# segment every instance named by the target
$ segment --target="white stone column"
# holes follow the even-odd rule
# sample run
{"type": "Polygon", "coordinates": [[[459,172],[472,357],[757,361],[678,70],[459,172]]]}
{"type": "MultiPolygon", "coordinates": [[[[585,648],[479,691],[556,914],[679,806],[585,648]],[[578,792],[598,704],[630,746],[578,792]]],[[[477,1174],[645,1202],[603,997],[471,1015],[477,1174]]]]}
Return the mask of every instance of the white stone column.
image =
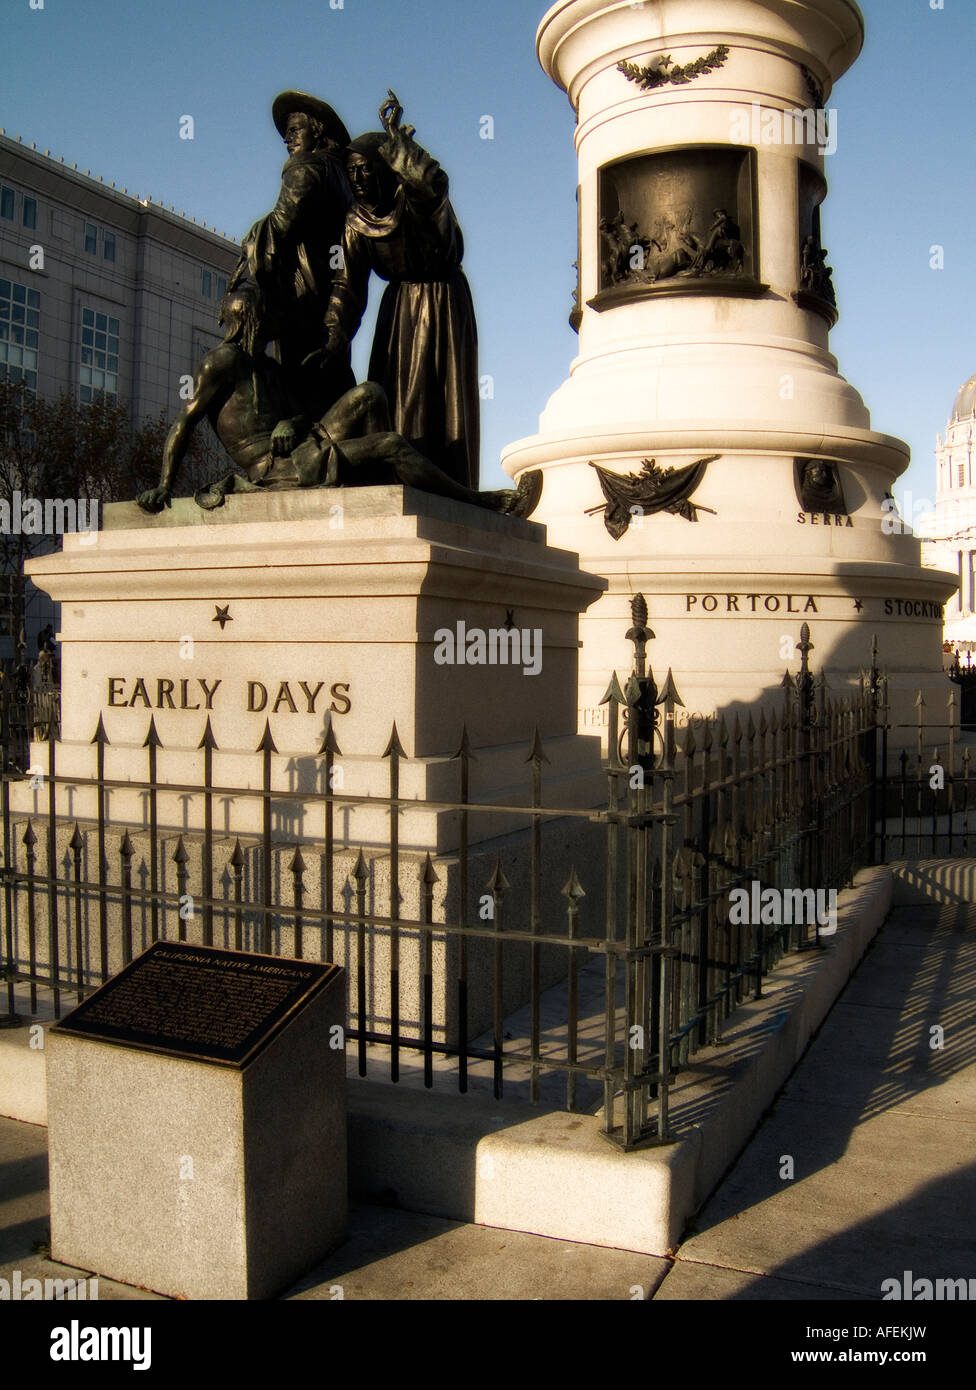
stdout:
{"type": "Polygon", "coordinates": [[[539,433],[506,448],[502,464],[514,479],[528,468],[543,468],[546,485],[537,518],[548,524],[551,543],[579,551],[584,565],[609,579],[609,593],[582,619],[581,727],[594,727],[609,666],[626,667],[628,598],[639,589],[647,595],[657,639],[650,660],[672,666],[688,708],[704,714],[776,689],[789,662],[781,654],[806,620],[813,630],[815,667],[825,666],[832,686],[843,687],[869,664],[871,636],[877,631],[894,692],[908,702],[922,685],[931,708],[942,707],[941,609],[954,591],[954,577],[921,567],[919,543],[888,514],[887,496],[910,460],[906,444],[872,430],[869,412],[828,348],[835,312],[822,280],[813,294],[802,279],[802,246],[823,213],[823,240],[841,256],[844,242],[824,199],[831,160],[844,157],[844,111],[830,109],[832,88],[861,52],[865,25],[854,0],[560,0],[543,18],[536,41],[541,65],[568,94],[577,116],[581,225],[579,354],[540,417],[539,433]],[[731,214],[744,246],[742,268],[707,265],[672,273],[652,242],[643,272],[610,281],[599,220],[620,211],[639,239],[676,244],[661,218],[685,225],[700,248],[719,205],[731,214]],[[702,508],[696,522],[665,512],[638,514],[626,534],[614,541],[603,524],[601,484],[591,462],[615,474],[639,474],[644,459],[678,469],[715,454],[691,500],[702,508]],[[849,516],[808,509],[796,484],[800,459],[821,460],[840,485],[849,516]],[[656,70],[663,80],[649,88],[629,78],[619,65],[656,70]]]}

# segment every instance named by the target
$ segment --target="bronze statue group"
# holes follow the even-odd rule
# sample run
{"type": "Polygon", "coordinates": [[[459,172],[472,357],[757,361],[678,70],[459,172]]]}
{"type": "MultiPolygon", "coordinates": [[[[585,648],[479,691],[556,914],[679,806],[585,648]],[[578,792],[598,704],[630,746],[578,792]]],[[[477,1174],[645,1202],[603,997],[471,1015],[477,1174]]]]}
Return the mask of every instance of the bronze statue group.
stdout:
{"type": "Polygon", "coordinates": [[[414,127],[401,125],[403,109],[392,91],[379,110],[383,129],[352,140],[335,110],[315,97],[289,90],[275,98],[271,116],[288,149],[277,202],[249,231],[219,314],[226,338],[196,367],[194,390],[166,440],[160,484],[137,499],[151,513],[169,504],[176,477],[196,425],[208,418],[236,468],[195,498],[204,509],[219,506],[229,493],[258,489],[403,483],[509,515],[528,516],[538,502],[542,475],[530,474],[517,489],[483,493],[478,490],[480,406],[476,324],[470,289],[462,269],[463,241],[442,167],[414,140],[414,127]],[[351,344],[365,312],[372,273],[387,282],[378,315],[366,383],[356,386],[351,366],[351,344]]]}

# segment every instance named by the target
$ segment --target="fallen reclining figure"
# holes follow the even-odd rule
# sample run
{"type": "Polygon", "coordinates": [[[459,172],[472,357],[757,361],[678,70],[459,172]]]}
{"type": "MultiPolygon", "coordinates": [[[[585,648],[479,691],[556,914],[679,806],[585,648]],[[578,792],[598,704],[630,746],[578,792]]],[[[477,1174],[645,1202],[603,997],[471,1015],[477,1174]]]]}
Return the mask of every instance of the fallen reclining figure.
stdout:
{"type": "Polygon", "coordinates": [[[167,436],[159,486],[139,494],[138,503],[147,512],[157,512],[170,503],[174,483],[196,426],[207,418],[237,469],[195,496],[203,509],[219,507],[229,493],[325,486],[373,486],[397,482],[502,514],[527,518],[541,497],[542,474],[536,471],[521,478],[518,489],[479,492],[454,481],[391,429],[389,406],[383,388],[370,382],[350,389],[319,421],[311,422],[295,412],[281,365],[266,354],[267,332],[257,291],[247,285],[229,293],[221,307],[221,323],[227,326],[227,337],[199,363],[193,392],[167,436]]]}

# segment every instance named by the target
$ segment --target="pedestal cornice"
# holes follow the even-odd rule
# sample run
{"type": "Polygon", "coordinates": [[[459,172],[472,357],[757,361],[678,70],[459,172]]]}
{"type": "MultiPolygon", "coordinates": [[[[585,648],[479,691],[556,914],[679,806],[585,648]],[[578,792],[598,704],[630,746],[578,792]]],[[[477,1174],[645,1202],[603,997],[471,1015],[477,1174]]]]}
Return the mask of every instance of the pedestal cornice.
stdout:
{"type": "Polygon", "coordinates": [[[638,8],[623,0],[562,0],[545,14],[537,33],[536,50],[540,64],[553,81],[566,90],[576,111],[579,105],[579,90],[594,60],[604,67],[609,56],[615,61],[655,49],[665,52],[687,45],[705,48],[722,42],[763,49],[809,65],[811,57],[834,84],[856,60],[863,47],[865,31],[863,15],[855,0],[670,0],[666,6],[659,0],[648,0],[638,8]]]}

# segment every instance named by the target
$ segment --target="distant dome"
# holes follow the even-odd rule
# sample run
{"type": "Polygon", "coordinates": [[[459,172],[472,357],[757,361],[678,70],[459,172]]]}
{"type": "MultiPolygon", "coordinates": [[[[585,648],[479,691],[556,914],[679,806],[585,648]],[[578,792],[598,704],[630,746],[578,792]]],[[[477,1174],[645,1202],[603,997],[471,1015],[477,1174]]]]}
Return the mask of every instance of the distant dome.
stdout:
{"type": "Polygon", "coordinates": [[[976,410],[976,376],[972,376],[963,386],[958,393],[950,423],[970,419],[976,410]]]}

